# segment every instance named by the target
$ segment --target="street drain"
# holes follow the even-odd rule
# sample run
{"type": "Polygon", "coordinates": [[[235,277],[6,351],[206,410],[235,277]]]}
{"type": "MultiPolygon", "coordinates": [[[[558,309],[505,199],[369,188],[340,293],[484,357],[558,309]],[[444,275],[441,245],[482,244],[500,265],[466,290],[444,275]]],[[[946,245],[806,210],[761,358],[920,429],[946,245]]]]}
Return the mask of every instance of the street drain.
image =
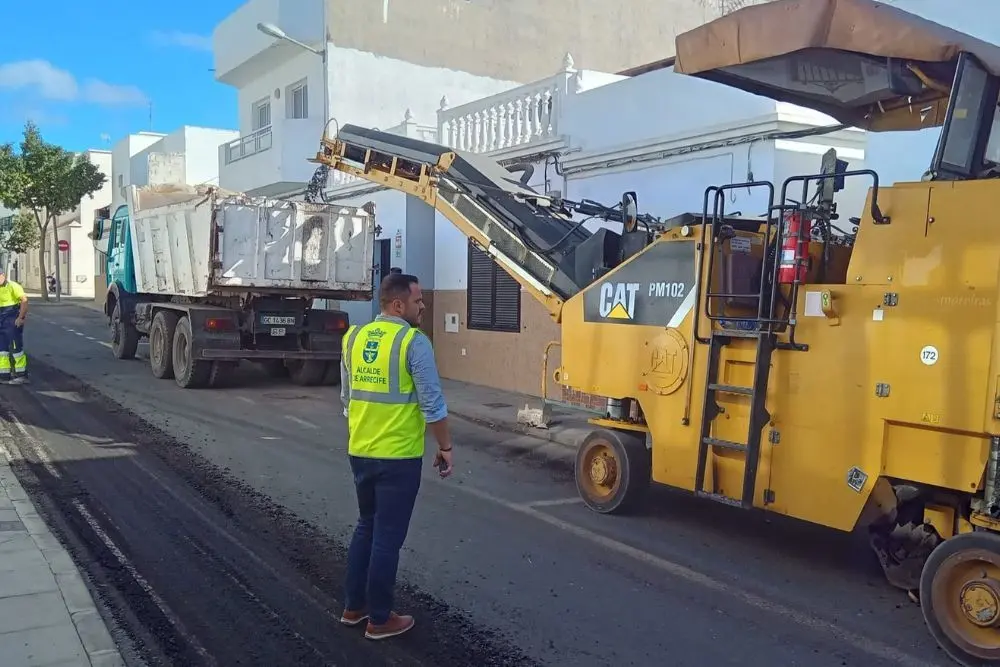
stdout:
{"type": "Polygon", "coordinates": [[[502,408],[509,408],[514,406],[508,403],[498,402],[493,403],[484,403],[483,406],[485,407],[497,409],[502,408]]]}

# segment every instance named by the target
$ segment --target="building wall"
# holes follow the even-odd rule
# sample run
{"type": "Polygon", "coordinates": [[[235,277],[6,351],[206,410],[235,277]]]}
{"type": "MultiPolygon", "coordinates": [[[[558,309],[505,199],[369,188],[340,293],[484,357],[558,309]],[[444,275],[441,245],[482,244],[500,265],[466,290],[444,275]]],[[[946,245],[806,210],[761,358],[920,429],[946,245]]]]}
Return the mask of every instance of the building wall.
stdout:
{"type": "Polygon", "coordinates": [[[136,173],[133,169],[132,157],[165,136],[160,133],[140,132],[125,137],[117,142],[112,149],[111,179],[112,183],[112,212],[119,206],[125,204],[125,187],[136,182],[136,173]]]}
{"type": "Polygon", "coordinates": [[[558,3],[519,0],[326,0],[327,35],[339,47],[359,50],[430,67],[445,68],[496,79],[528,82],[552,75],[552,64],[559,62],[567,51],[573,55],[579,67],[612,73],[674,55],[674,36],[717,16],[717,3],[703,0],[633,0],[624,4],[595,0],[564,0],[558,3]]]}

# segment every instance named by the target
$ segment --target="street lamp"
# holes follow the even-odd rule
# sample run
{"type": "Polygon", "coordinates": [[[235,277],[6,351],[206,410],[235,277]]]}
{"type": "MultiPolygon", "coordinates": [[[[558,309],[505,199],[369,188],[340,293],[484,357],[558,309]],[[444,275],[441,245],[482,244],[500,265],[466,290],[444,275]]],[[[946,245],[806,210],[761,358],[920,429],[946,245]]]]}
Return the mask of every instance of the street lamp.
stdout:
{"type": "Polygon", "coordinates": [[[276,39],[287,41],[311,52],[324,57],[325,61],[325,49],[317,49],[287,35],[282,29],[271,23],[257,23],[257,29],[264,34],[272,37],[276,39]]]}
{"type": "Polygon", "coordinates": [[[279,27],[271,23],[257,23],[256,27],[259,32],[279,40],[286,41],[312,53],[321,56],[323,65],[322,79],[323,103],[323,128],[324,134],[330,117],[329,108],[329,101],[328,78],[329,76],[327,58],[327,48],[318,49],[293,38],[288,35],[279,27]]]}

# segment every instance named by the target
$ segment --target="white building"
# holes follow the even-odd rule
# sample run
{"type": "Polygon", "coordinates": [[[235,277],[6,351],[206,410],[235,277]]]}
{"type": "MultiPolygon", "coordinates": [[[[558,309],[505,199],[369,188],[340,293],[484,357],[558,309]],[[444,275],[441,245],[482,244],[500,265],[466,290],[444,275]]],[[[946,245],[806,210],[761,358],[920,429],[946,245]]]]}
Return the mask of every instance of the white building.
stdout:
{"type": "MultiPolygon", "coordinates": [[[[113,187],[110,176],[112,169],[112,152],[92,149],[85,152],[86,157],[106,176],[105,184],[90,197],[84,197],[75,209],[58,217],[54,225],[50,224],[45,237],[41,242],[46,272],[53,275],[57,272],[54,258],[58,256],[60,281],[63,295],[84,298],[94,298],[98,290],[95,285],[96,276],[100,273],[99,256],[89,235],[92,231],[95,212],[111,204],[113,187]],[[69,243],[65,252],[57,250],[56,239],[69,243]]],[[[34,249],[18,256],[18,276],[21,283],[30,291],[41,292],[46,284],[39,263],[39,249],[34,249]]]]}
{"type": "Polygon", "coordinates": [[[217,184],[219,179],[218,147],[220,143],[231,141],[239,136],[238,131],[185,125],[168,134],[149,132],[140,132],[127,136],[116,143],[113,148],[112,178],[114,189],[111,205],[112,211],[125,202],[125,194],[128,185],[140,186],[160,182],[180,182],[188,185],[217,184]]]}

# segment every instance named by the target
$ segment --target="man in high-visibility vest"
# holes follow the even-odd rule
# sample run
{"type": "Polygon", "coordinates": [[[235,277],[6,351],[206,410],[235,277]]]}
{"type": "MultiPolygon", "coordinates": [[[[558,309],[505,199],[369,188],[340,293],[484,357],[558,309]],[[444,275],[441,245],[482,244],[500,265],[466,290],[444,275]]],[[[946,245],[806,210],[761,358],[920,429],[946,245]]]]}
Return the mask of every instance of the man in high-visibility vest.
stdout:
{"type": "Polygon", "coordinates": [[[415,626],[413,616],[399,615],[392,608],[400,550],[405,540],[420,483],[426,429],[432,432],[439,446],[433,462],[442,478],[452,474],[452,447],[447,422],[447,410],[430,340],[418,329],[424,309],[422,293],[416,276],[394,272],[383,279],[379,292],[381,314],[372,322],[362,326],[352,325],[345,334],[341,368],[342,400],[348,415],[348,452],[358,499],[359,519],[349,548],[345,592],[345,609],[340,622],[353,627],[368,619],[365,636],[370,639],[384,639],[402,634],[415,626]]]}
{"type": "Polygon", "coordinates": [[[24,381],[27,371],[27,359],[23,347],[23,327],[27,316],[28,302],[24,289],[19,283],[8,279],[4,272],[0,270],[0,381],[19,383],[24,381]]]}

